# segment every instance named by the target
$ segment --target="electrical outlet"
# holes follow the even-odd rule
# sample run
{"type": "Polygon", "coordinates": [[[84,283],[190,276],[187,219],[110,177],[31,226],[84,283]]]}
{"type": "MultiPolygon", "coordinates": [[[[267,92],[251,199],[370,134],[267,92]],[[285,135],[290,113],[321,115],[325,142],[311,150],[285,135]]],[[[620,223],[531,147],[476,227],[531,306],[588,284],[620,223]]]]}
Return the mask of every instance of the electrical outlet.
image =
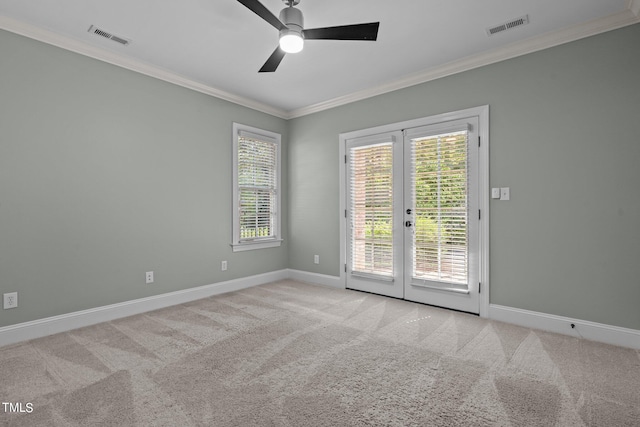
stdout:
{"type": "Polygon", "coordinates": [[[314,264],[319,264],[320,262],[319,255],[314,255],[314,264]]]}
{"type": "Polygon", "coordinates": [[[227,261],[222,261],[221,264],[221,271],[226,271],[228,266],[227,261]]]}
{"type": "Polygon", "coordinates": [[[146,279],[146,284],[150,284],[154,283],[154,272],[152,271],[148,271],[150,272],[146,272],[145,281],[146,279]]]}
{"type": "Polygon", "coordinates": [[[510,200],[510,188],[508,187],[504,187],[500,188],[500,200],[502,201],[506,201],[510,200]]]}
{"type": "Polygon", "coordinates": [[[5,293],[3,296],[3,308],[5,309],[9,309],[18,307],[18,294],[17,292],[13,292],[11,293],[5,293]]]}

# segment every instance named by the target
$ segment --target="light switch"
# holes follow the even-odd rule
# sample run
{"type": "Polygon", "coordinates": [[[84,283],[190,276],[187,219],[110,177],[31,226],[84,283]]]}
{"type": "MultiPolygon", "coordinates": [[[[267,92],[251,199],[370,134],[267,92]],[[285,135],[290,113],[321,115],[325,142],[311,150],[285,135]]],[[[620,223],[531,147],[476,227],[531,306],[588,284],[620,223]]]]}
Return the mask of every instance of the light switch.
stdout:
{"type": "Polygon", "coordinates": [[[508,187],[504,187],[500,188],[500,200],[502,201],[506,201],[510,200],[510,188],[508,187]]]}
{"type": "Polygon", "coordinates": [[[500,199],[501,195],[500,188],[492,188],[492,190],[491,195],[492,199],[500,199]]]}

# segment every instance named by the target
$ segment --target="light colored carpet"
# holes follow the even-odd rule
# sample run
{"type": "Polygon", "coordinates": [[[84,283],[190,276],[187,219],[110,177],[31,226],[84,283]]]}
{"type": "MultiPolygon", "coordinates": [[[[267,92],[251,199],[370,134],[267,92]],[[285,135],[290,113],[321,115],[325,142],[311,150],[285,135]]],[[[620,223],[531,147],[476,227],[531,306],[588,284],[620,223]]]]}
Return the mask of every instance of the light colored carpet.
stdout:
{"type": "Polygon", "coordinates": [[[33,403],[33,413],[7,414],[0,408],[0,425],[27,426],[358,426],[640,426],[640,352],[486,320],[474,316],[359,292],[326,288],[289,281],[282,281],[10,346],[0,348],[0,401],[33,403]]]}

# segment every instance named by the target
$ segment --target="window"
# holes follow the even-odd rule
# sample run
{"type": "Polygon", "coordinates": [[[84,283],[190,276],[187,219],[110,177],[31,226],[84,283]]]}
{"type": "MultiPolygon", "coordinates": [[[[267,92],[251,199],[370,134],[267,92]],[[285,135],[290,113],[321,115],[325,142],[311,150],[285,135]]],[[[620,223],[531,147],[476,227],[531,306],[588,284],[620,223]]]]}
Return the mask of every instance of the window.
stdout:
{"type": "Polygon", "coordinates": [[[394,205],[393,188],[393,141],[376,143],[354,147],[349,150],[350,168],[350,209],[352,213],[351,224],[352,231],[351,238],[351,259],[352,274],[372,274],[393,277],[393,209],[394,205]]]}
{"type": "Polygon", "coordinates": [[[438,281],[442,283],[468,285],[469,245],[468,161],[468,139],[469,131],[466,129],[431,135],[422,131],[411,137],[411,178],[415,224],[413,236],[413,268],[412,275],[415,280],[438,281]]]}
{"type": "Polygon", "coordinates": [[[233,238],[232,246],[234,251],[240,251],[280,246],[282,240],[281,236],[280,215],[280,146],[281,138],[279,134],[235,123],[233,127],[233,238]]]}

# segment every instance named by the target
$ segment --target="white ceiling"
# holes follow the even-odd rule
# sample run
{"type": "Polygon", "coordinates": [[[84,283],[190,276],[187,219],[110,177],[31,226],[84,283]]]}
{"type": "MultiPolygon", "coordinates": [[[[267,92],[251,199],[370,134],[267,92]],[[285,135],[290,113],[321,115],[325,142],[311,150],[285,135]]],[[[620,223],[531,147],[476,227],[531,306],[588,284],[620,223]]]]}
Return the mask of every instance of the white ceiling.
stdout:
{"type": "MultiPolygon", "coordinates": [[[[297,7],[304,13],[306,28],[330,26],[380,21],[378,42],[309,40],[301,53],[287,55],[275,73],[257,73],[277,45],[278,31],[236,0],[56,0],[0,0],[0,27],[94,57],[284,117],[293,117],[484,64],[638,22],[639,0],[384,0],[302,0],[297,7]],[[530,24],[488,37],[485,29],[528,14],[530,24]],[[87,32],[91,24],[133,41],[125,47],[87,32]]],[[[282,0],[261,0],[276,16],[285,5],[282,0]]]]}

